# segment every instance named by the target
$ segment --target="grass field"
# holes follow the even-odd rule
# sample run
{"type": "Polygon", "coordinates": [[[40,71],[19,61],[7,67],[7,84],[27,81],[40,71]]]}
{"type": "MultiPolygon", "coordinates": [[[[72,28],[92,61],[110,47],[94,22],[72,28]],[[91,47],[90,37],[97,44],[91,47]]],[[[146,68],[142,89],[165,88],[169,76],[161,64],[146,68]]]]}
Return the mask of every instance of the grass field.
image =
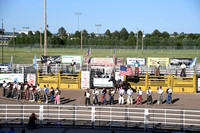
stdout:
{"type": "MultiPolygon", "coordinates": [[[[194,50],[178,50],[158,49],[154,49],[144,50],[144,53],[142,54],[141,50],[136,51],[135,49],[116,49],[116,57],[119,58],[124,58],[124,62],[126,57],[139,57],[143,58],[152,57],[159,57],[178,58],[192,58],[197,57],[197,63],[199,63],[200,61],[200,50],[198,49],[194,50]]],[[[16,48],[14,52],[13,48],[5,47],[4,48],[4,53],[3,51],[4,57],[4,63],[6,62],[10,62],[11,56],[12,54],[13,58],[13,63],[16,64],[32,64],[35,55],[36,53],[37,58],[40,58],[42,54],[43,56],[44,54],[43,49],[37,48],[16,48]]],[[[81,55],[84,57],[86,56],[87,52],[88,49],[83,49],[83,51],[82,51],[79,49],[56,48],[50,48],[48,49],[47,50],[47,55],[49,56],[68,55],[81,55]]],[[[110,57],[112,58],[114,50],[115,49],[91,49],[91,57],[110,57]]],[[[2,59],[2,50],[0,47],[0,53],[1,51],[0,58],[0,63],[2,59]]]]}

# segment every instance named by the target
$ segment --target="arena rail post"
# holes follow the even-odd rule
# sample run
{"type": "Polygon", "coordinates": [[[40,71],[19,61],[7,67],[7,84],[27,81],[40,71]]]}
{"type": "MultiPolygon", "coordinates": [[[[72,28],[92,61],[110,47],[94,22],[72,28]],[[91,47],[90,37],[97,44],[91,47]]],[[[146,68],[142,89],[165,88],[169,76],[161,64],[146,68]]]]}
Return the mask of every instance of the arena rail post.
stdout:
{"type": "Polygon", "coordinates": [[[92,128],[95,128],[95,107],[91,107],[91,116],[92,128]]]}
{"type": "Polygon", "coordinates": [[[146,72],[145,79],[145,83],[146,91],[148,88],[148,80],[149,76],[148,78],[148,72],[146,72]]]}
{"type": "Polygon", "coordinates": [[[58,80],[57,87],[60,88],[60,82],[61,78],[60,80],[61,76],[60,77],[61,72],[60,69],[58,72],[58,80]]]}
{"type": "Polygon", "coordinates": [[[149,116],[149,109],[144,109],[144,131],[147,131],[148,130],[149,116]]]}
{"type": "Polygon", "coordinates": [[[197,85],[196,87],[197,83],[196,77],[197,79],[196,73],[194,73],[193,80],[193,93],[197,92],[197,85]]]}
{"type": "Polygon", "coordinates": [[[39,84],[39,70],[37,70],[37,84],[39,84]]]}
{"type": "Polygon", "coordinates": [[[112,125],[112,108],[110,106],[110,115],[109,113],[110,117],[110,123],[109,124],[111,129],[112,125]]]}

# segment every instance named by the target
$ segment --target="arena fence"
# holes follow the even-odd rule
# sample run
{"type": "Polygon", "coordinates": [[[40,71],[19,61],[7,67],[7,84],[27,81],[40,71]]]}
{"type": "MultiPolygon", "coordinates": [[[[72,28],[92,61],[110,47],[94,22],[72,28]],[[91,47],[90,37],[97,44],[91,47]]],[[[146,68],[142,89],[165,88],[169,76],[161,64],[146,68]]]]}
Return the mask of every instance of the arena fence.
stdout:
{"type": "Polygon", "coordinates": [[[158,87],[162,86],[162,87],[165,92],[170,85],[173,91],[173,92],[190,93],[195,93],[196,91],[196,74],[193,75],[195,76],[188,77],[184,77],[174,76],[171,74],[166,75],[168,76],[154,76],[148,75],[148,73],[145,74],[147,75],[143,75],[136,77],[133,78],[129,77],[126,78],[127,82],[131,83],[130,84],[133,88],[140,87],[141,87],[143,91],[146,91],[150,86],[153,91],[157,91],[158,87]]]}
{"type": "Polygon", "coordinates": [[[56,87],[63,89],[80,89],[81,77],[81,71],[77,74],[65,73],[61,73],[61,71],[58,71],[58,73],[40,73],[38,70],[37,72],[37,83],[41,85],[39,86],[43,86],[46,85],[47,87],[51,87],[58,88],[56,87]]]}
{"type": "Polygon", "coordinates": [[[0,104],[0,123],[9,125],[14,124],[21,126],[25,126],[28,122],[31,113],[35,113],[38,119],[37,124],[44,126],[72,126],[76,127],[76,126],[80,127],[81,126],[95,128],[105,127],[110,128],[125,128],[130,129],[135,128],[133,129],[140,128],[148,129],[152,128],[165,129],[189,130],[187,129],[196,130],[200,130],[200,110],[191,110],[169,109],[143,108],[118,107],[104,106],[84,106],[52,105],[36,105],[14,104],[0,104]]]}

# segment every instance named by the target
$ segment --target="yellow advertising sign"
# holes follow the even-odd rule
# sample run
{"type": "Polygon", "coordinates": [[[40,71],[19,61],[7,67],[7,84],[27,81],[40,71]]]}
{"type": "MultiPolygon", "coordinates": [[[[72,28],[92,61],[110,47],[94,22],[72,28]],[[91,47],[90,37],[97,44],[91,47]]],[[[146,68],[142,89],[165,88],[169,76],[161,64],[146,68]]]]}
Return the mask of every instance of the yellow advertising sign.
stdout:
{"type": "Polygon", "coordinates": [[[169,58],[160,58],[148,57],[147,61],[147,65],[156,65],[158,61],[160,64],[161,65],[169,65],[169,58]]]}

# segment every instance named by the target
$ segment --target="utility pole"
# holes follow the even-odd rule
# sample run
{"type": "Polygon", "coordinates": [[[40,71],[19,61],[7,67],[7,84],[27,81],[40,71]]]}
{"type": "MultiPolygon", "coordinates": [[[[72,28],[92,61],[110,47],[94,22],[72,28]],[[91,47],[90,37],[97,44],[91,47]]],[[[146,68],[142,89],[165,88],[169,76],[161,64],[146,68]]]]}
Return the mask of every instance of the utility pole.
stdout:
{"type": "Polygon", "coordinates": [[[83,38],[82,33],[83,31],[81,29],[81,54],[82,56],[82,52],[83,42],[83,38]]]}
{"type": "Polygon", "coordinates": [[[3,18],[2,21],[2,64],[3,62],[3,31],[4,33],[3,28],[3,18]]]}
{"type": "Polygon", "coordinates": [[[44,11],[45,9],[44,13],[45,17],[43,18],[45,18],[44,25],[45,28],[44,31],[45,29],[44,34],[44,54],[46,57],[46,51],[47,53],[46,49],[47,45],[47,34],[46,29],[47,31],[46,18],[46,0],[44,0],[44,11]]]}
{"type": "Polygon", "coordinates": [[[41,31],[42,33],[42,28],[39,29],[41,29],[40,34],[40,48],[42,48],[42,38],[41,31]]]}
{"type": "Polygon", "coordinates": [[[15,28],[13,28],[13,46],[15,52],[15,28]]]}
{"type": "Polygon", "coordinates": [[[144,47],[143,49],[144,45],[143,41],[144,39],[144,30],[142,33],[142,55],[143,53],[144,47]]]}
{"type": "Polygon", "coordinates": [[[138,27],[137,30],[137,37],[136,48],[136,52],[137,54],[138,46],[138,27]]]}

